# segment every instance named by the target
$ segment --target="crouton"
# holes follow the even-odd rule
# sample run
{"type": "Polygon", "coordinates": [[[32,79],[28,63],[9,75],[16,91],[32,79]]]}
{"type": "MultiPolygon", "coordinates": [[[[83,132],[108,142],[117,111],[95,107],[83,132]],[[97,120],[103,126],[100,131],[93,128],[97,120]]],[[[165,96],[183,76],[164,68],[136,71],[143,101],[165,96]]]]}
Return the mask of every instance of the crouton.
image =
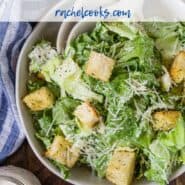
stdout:
{"type": "Polygon", "coordinates": [[[60,136],[56,136],[53,142],[47,151],[46,150],[45,156],[50,159],[57,161],[57,162],[67,166],[67,167],[72,168],[75,164],[77,161],[79,157],[79,150],[76,148],[72,147],[71,143],[67,141],[64,137],[60,136]]]}
{"type": "Polygon", "coordinates": [[[182,114],[178,111],[158,111],[160,112],[155,112],[153,115],[154,122],[153,125],[154,129],[157,130],[167,131],[172,129],[176,127],[177,122],[181,115],[182,114]]]}
{"type": "Polygon", "coordinates": [[[77,107],[74,113],[74,115],[78,118],[81,123],[83,128],[90,129],[94,127],[95,125],[99,120],[99,116],[96,110],[90,103],[86,102],[83,103],[77,107]]]}
{"type": "Polygon", "coordinates": [[[95,78],[106,82],[110,79],[112,73],[113,67],[114,69],[115,62],[114,60],[108,57],[103,54],[102,54],[92,51],[90,55],[89,60],[88,59],[86,67],[85,71],[86,73],[87,74],[95,78]]]}
{"type": "Polygon", "coordinates": [[[106,171],[106,178],[114,184],[117,185],[130,185],[132,182],[135,166],[136,156],[135,152],[129,148],[129,151],[128,148],[119,148],[115,150],[113,155],[109,163],[106,171]]]}
{"type": "Polygon", "coordinates": [[[44,75],[40,72],[38,73],[37,74],[37,78],[42,80],[46,80],[45,79],[44,75]]]}
{"type": "Polygon", "coordinates": [[[185,78],[185,51],[181,51],[175,58],[173,63],[171,67],[170,73],[173,81],[176,83],[181,83],[185,78]]]}
{"type": "Polygon", "coordinates": [[[43,87],[27,95],[23,98],[23,102],[33,111],[40,111],[45,109],[50,108],[53,106],[54,102],[54,97],[51,91],[46,87],[43,87]]]}

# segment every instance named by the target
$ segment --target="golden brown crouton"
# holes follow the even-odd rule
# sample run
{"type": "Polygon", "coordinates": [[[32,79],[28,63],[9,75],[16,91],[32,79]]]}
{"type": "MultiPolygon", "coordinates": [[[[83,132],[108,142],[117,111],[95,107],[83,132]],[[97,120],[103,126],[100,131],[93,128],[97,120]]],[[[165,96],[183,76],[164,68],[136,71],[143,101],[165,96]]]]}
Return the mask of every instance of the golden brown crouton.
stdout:
{"type": "Polygon", "coordinates": [[[108,165],[108,167],[106,171],[106,178],[114,184],[117,185],[130,185],[132,182],[135,166],[136,156],[134,151],[130,149],[128,151],[128,148],[119,148],[115,150],[113,155],[108,165]]]}
{"type": "Polygon", "coordinates": [[[114,60],[108,57],[103,54],[102,54],[92,51],[90,55],[89,60],[87,62],[86,68],[85,70],[86,74],[87,74],[97,79],[107,82],[111,76],[113,68],[114,68],[115,62],[114,60]]]}
{"type": "Polygon", "coordinates": [[[154,123],[153,125],[154,129],[158,130],[167,131],[175,127],[176,127],[177,122],[181,115],[182,114],[178,111],[158,111],[160,112],[155,112],[153,115],[154,123]]]}
{"type": "Polygon", "coordinates": [[[89,103],[87,102],[85,102],[83,103],[77,107],[74,113],[74,115],[78,118],[81,123],[83,128],[89,129],[93,128],[98,121],[99,121],[99,117],[98,113],[97,113],[95,108],[89,103]]]}
{"type": "Polygon", "coordinates": [[[71,146],[71,143],[67,141],[64,137],[60,136],[56,136],[52,144],[49,148],[45,154],[46,157],[50,159],[54,160],[62,164],[68,166],[66,167],[72,168],[74,166],[77,161],[79,157],[79,151],[78,149],[71,146]]]}
{"type": "Polygon", "coordinates": [[[45,79],[44,75],[40,72],[38,73],[37,74],[37,78],[42,80],[46,80],[45,79]]]}
{"type": "Polygon", "coordinates": [[[185,51],[181,51],[175,58],[175,59],[171,67],[170,73],[172,78],[175,83],[181,83],[185,78],[185,51]]]}
{"type": "Polygon", "coordinates": [[[26,105],[33,111],[39,111],[43,110],[47,108],[51,108],[53,106],[54,102],[54,97],[51,91],[46,87],[43,87],[25,96],[23,100],[26,105]]]}

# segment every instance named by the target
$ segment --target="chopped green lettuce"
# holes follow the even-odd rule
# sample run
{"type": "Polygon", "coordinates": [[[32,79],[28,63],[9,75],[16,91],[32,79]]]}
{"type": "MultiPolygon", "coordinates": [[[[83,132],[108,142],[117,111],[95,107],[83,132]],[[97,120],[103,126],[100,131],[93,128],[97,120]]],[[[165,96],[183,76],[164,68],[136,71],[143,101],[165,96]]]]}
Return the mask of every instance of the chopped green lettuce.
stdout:
{"type": "Polygon", "coordinates": [[[62,59],[58,56],[56,57],[55,57],[46,61],[45,64],[42,65],[41,69],[41,73],[44,77],[46,81],[51,82],[52,80],[51,78],[55,72],[57,68],[61,63],[62,65],[62,59]]]}
{"type": "Polygon", "coordinates": [[[183,148],[180,152],[180,157],[179,158],[182,163],[185,164],[185,148],[183,148]]]}
{"type": "Polygon", "coordinates": [[[52,162],[59,170],[61,174],[64,179],[68,179],[69,178],[71,174],[70,173],[70,169],[60,163],[57,162],[52,160],[52,162]]]}
{"type": "Polygon", "coordinates": [[[164,185],[168,183],[168,179],[170,174],[171,174],[173,161],[172,162],[172,157],[169,151],[160,141],[156,140],[152,142],[147,153],[149,158],[150,164],[150,165],[149,169],[145,172],[145,176],[148,180],[159,183],[160,185],[164,185]]]}
{"type": "Polygon", "coordinates": [[[177,123],[177,126],[175,128],[168,132],[164,132],[159,134],[159,138],[162,143],[166,146],[174,150],[180,150],[184,148],[185,146],[185,123],[182,117],[180,117],[177,123]]]}
{"type": "Polygon", "coordinates": [[[64,96],[66,95],[66,92],[74,98],[77,99],[85,101],[90,101],[95,100],[101,102],[103,101],[103,97],[100,95],[92,91],[88,85],[80,78],[82,73],[82,71],[78,65],[71,59],[68,58],[63,64],[58,67],[58,68],[52,76],[53,81],[54,81],[60,86],[61,90],[61,95],[64,96]]]}
{"type": "Polygon", "coordinates": [[[44,40],[42,41],[35,46],[33,50],[32,50],[28,56],[31,61],[30,62],[29,69],[30,73],[36,73],[40,71],[41,70],[41,66],[47,62],[49,60],[57,56],[57,53],[55,49],[51,46],[50,42],[44,41],[44,40]]]}
{"type": "Polygon", "coordinates": [[[123,68],[121,67],[128,68],[137,70],[141,71],[140,70],[144,72],[144,73],[148,73],[152,72],[155,74],[160,74],[161,70],[160,58],[157,54],[155,50],[154,43],[152,39],[144,35],[145,36],[138,36],[134,39],[132,40],[126,41],[124,46],[121,50],[116,57],[118,58],[117,68],[123,68]]]}
{"type": "Polygon", "coordinates": [[[132,40],[136,37],[138,33],[138,29],[137,28],[134,24],[133,26],[134,23],[128,23],[124,22],[126,23],[120,22],[106,22],[108,23],[104,23],[107,28],[111,31],[115,33],[116,33],[122,37],[128,38],[128,39],[132,40]]]}
{"type": "Polygon", "coordinates": [[[162,55],[164,60],[168,61],[168,62],[172,60],[177,53],[181,50],[185,49],[184,40],[185,42],[184,32],[185,34],[185,28],[184,24],[179,22],[171,23],[153,22],[149,23],[145,23],[144,26],[149,35],[155,39],[156,45],[156,46],[160,51],[162,55]]]}

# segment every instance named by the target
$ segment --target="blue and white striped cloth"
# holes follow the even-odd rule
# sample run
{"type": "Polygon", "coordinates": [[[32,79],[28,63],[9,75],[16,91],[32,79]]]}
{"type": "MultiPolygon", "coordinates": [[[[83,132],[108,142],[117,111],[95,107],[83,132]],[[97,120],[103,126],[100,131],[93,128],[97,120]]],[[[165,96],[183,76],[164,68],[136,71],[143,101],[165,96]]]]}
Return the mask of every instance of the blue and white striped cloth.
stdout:
{"type": "Polygon", "coordinates": [[[15,74],[17,59],[21,48],[25,40],[31,32],[31,28],[30,24],[26,23],[10,23],[2,22],[0,25],[0,162],[10,155],[15,152],[22,143],[24,139],[24,134],[22,129],[20,123],[16,107],[15,98],[15,74]]]}

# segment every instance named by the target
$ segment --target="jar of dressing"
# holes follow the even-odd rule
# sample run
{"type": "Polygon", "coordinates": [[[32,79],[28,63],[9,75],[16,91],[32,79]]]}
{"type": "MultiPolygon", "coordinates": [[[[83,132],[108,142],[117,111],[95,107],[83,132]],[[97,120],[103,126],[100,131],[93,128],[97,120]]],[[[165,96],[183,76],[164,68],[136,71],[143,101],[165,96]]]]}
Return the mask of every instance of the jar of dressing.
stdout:
{"type": "Polygon", "coordinates": [[[30,172],[24,169],[12,166],[7,166],[5,167],[1,167],[0,170],[0,185],[41,185],[38,179],[30,172]]]}

